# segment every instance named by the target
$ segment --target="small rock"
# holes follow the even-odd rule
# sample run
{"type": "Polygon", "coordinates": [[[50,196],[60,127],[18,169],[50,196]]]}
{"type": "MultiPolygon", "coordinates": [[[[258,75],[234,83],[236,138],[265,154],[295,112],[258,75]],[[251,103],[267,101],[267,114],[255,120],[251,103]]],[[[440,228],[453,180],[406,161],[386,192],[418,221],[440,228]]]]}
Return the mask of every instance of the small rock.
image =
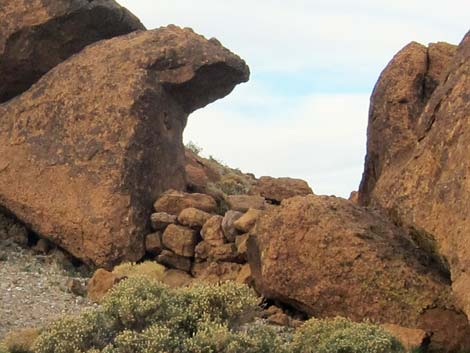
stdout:
{"type": "Polygon", "coordinates": [[[202,229],[201,234],[202,238],[208,243],[213,246],[218,246],[224,244],[225,240],[224,234],[222,229],[222,225],[223,217],[218,215],[210,218],[204,225],[202,229]]]}
{"type": "Polygon", "coordinates": [[[253,227],[261,214],[262,211],[254,209],[250,209],[239,219],[234,223],[234,226],[240,231],[244,233],[248,233],[253,227]]]}
{"type": "Polygon", "coordinates": [[[177,219],[176,215],[171,215],[167,213],[163,212],[159,212],[151,215],[151,224],[153,229],[157,231],[160,231],[165,229],[168,225],[176,223],[177,219]]]}
{"type": "Polygon", "coordinates": [[[266,201],[264,197],[252,195],[231,195],[227,197],[227,202],[231,210],[242,212],[247,212],[250,208],[262,210],[266,208],[266,201]]]}
{"type": "Polygon", "coordinates": [[[195,278],[199,280],[211,283],[215,283],[227,281],[234,281],[239,273],[242,266],[240,264],[228,262],[203,262],[199,263],[195,263],[192,269],[192,273],[195,278]]]}
{"type": "Polygon", "coordinates": [[[157,261],[167,267],[168,267],[181,270],[181,271],[190,272],[191,270],[192,263],[190,259],[186,257],[180,256],[172,252],[167,250],[163,250],[159,256],[157,257],[157,261]]]}
{"type": "Polygon", "coordinates": [[[78,296],[85,296],[87,292],[87,290],[81,281],[75,278],[71,278],[67,280],[66,286],[68,291],[78,296]]]}
{"type": "Polygon", "coordinates": [[[88,295],[88,299],[96,303],[100,303],[106,294],[114,285],[118,283],[126,277],[119,276],[111,272],[107,271],[103,269],[98,269],[88,283],[87,289],[88,295]]]}
{"type": "Polygon", "coordinates": [[[162,233],[160,232],[155,232],[157,233],[152,233],[147,235],[145,239],[145,242],[146,252],[152,254],[152,255],[156,255],[160,254],[163,249],[162,246],[162,233]]]}
{"type": "Polygon", "coordinates": [[[52,247],[50,242],[47,239],[41,238],[32,249],[36,252],[40,254],[46,254],[50,251],[51,247],[52,247]]]}
{"type": "Polygon", "coordinates": [[[421,349],[425,348],[430,344],[431,334],[424,331],[420,329],[414,329],[408,328],[393,324],[383,324],[382,327],[389,333],[393,336],[396,337],[407,351],[411,351],[412,349],[421,348],[421,349]]]}
{"type": "Polygon", "coordinates": [[[193,280],[193,277],[186,272],[179,270],[174,269],[170,269],[166,271],[162,281],[167,285],[172,288],[175,288],[187,286],[191,284],[193,280]]]}
{"type": "Polygon", "coordinates": [[[222,222],[222,229],[225,237],[229,242],[233,242],[235,241],[235,237],[239,234],[238,230],[235,228],[234,224],[239,218],[243,216],[243,213],[238,211],[229,210],[225,215],[222,222]]]}
{"type": "Polygon", "coordinates": [[[211,196],[197,193],[191,194],[174,190],[170,190],[166,192],[155,202],[154,207],[157,212],[165,212],[174,215],[179,215],[181,211],[187,208],[195,208],[210,213],[215,213],[217,206],[216,201],[211,196]]]}
{"type": "Polygon", "coordinates": [[[189,228],[182,226],[172,224],[168,226],[163,234],[162,241],[163,245],[178,255],[186,257],[193,257],[195,248],[197,243],[197,233],[193,230],[189,228]]]}
{"type": "Polygon", "coordinates": [[[178,217],[178,222],[183,225],[193,228],[197,229],[201,229],[204,225],[211,217],[209,213],[199,210],[195,208],[187,208],[180,213],[178,217]]]}

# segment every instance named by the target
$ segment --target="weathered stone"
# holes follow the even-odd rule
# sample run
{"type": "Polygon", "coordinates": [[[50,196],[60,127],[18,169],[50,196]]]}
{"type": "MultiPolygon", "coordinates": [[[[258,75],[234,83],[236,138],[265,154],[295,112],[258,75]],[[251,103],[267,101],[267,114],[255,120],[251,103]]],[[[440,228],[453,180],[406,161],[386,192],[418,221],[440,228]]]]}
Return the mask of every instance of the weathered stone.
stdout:
{"type": "Polygon", "coordinates": [[[197,235],[196,231],[186,227],[177,225],[169,225],[163,234],[162,240],[162,244],[167,248],[174,252],[175,254],[186,257],[194,257],[194,250],[198,241],[197,235]]]}
{"type": "Polygon", "coordinates": [[[225,243],[225,239],[224,234],[222,229],[222,225],[223,217],[217,215],[211,217],[204,225],[201,231],[201,235],[204,240],[209,244],[213,246],[217,246],[221,245],[225,243]]]}
{"type": "Polygon", "coordinates": [[[447,278],[431,266],[425,253],[416,248],[405,232],[380,215],[343,199],[332,197],[307,196],[288,199],[276,208],[265,212],[259,219],[248,240],[248,256],[257,290],[266,298],[283,302],[316,317],[344,316],[356,321],[367,319],[380,323],[390,323],[434,332],[436,336],[444,334],[442,320],[433,310],[438,309],[447,314],[446,325],[455,328],[452,337],[447,336],[447,344],[455,346],[465,345],[470,331],[464,315],[456,308],[447,278]]]}
{"type": "Polygon", "coordinates": [[[372,94],[369,115],[369,122],[367,134],[367,153],[363,178],[359,190],[359,202],[365,205],[369,203],[370,196],[383,171],[393,164],[408,158],[416,146],[420,133],[419,117],[434,90],[442,79],[449,62],[455,53],[456,47],[445,43],[432,44],[428,48],[416,42],[412,42],[402,49],[392,60],[381,74],[372,94]]]}
{"type": "Polygon", "coordinates": [[[247,233],[251,230],[262,213],[262,211],[254,209],[249,209],[245,214],[236,221],[235,221],[234,225],[236,229],[243,233],[247,233]]]}
{"type": "Polygon", "coordinates": [[[192,263],[190,259],[186,257],[180,256],[172,252],[167,250],[163,250],[159,256],[157,257],[157,261],[165,266],[187,272],[191,272],[192,263]]]}
{"type": "Polygon", "coordinates": [[[195,257],[196,261],[201,262],[205,261],[214,262],[238,262],[242,261],[242,256],[239,255],[235,246],[235,244],[231,243],[223,244],[214,246],[206,241],[202,241],[196,246],[195,253],[195,257]]]}
{"type": "Polygon", "coordinates": [[[250,191],[251,194],[261,196],[270,201],[278,203],[285,199],[296,196],[305,196],[314,193],[306,181],[300,179],[286,178],[274,178],[267,176],[262,176],[250,191]]]}
{"type": "Polygon", "coordinates": [[[426,350],[428,345],[430,344],[432,334],[420,329],[414,329],[408,328],[393,324],[383,324],[382,327],[390,334],[398,339],[405,349],[407,351],[412,351],[413,349],[417,349],[426,350]]]}
{"type": "Polygon", "coordinates": [[[157,255],[160,254],[163,249],[162,238],[162,233],[160,232],[155,232],[157,233],[152,233],[147,235],[145,238],[145,248],[146,252],[153,255],[157,255]]]}
{"type": "Polygon", "coordinates": [[[236,237],[239,233],[237,229],[235,228],[234,224],[239,218],[243,216],[243,214],[244,213],[236,211],[231,210],[227,211],[223,219],[222,224],[222,228],[225,238],[230,242],[234,242],[236,237]]]}
{"type": "Polygon", "coordinates": [[[88,283],[87,289],[88,295],[88,299],[94,302],[99,303],[110,289],[116,284],[120,281],[126,277],[119,276],[111,272],[109,272],[103,269],[98,269],[88,283]]]}
{"type": "MultiPolygon", "coordinates": [[[[214,41],[209,41],[188,29],[170,26],[151,31],[136,32],[89,46],[45,75],[28,91],[0,106],[0,203],[36,232],[43,235],[87,263],[108,267],[118,262],[139,260],[144,253],[144,235],[148,233],[151,204],[162,192],[171,188],[181,189],[185,187],[184,168],[185,161],[182,133],[190,113],[229,93],[237,83],[248,80],[249,71],[244,62],[214,41]]],[[[213,211],[216,203],[208,197],[204,197],[205,211],[213,211]]]]}
{"type": "Polygon", "coordinates": [[[151,224],[153,229],[157,231],[161,231],[166,229],[167,226],[171,224],[175,224],[177,220],[177,216],[168,214],[169,213],[161,212],[156,212],[158,213],[153,213],[151,216],[151,224]]]}
{"type": "Polygon", "coordinates": [[[244,212],[248,211],[250,208],[262,210],[266,208],[266,201],[263,197],[254,195],[230,195],[226,198],[230,209],[235,211],[244,212]]]}
{"type": "Polygon", "coordinates": [[[172,288],[176,288],[183,287],[187,286],[191,284],[193,280],[193,277],[186,272],[180,270],[170,269],[166,271],[165,272],[162,282],[172,288]]]}
{"type": "Polygon", "coordinates": [[[249,264],[244,264],[246,265],[243,265],[238,274],[235,280],[236,282],[244,284],[251,286],[253,285],[253,279],[251,269],[249,264]]]}
{"type": "Polygon", "coordinates": [[[197,280],[212,283],[217,283],[227,281],[235,281],[240,271],[242,266],[240,264],[228,262],[202,262],[200,263],[195,263],[191,271],[193,275],[197,280]]]}
{"type": "Polygon", "coordinates": [[[201,229],[206,222],[213,216],[206,212],[199,210],[195,208],[189,208],[182,210],[178,217],[178,222],[183,225],[193,228],[197,229],[201,229]]]}
{"type": "Polygon", "coordinates": [[[416,243],[437,259],[445,269],[451,272],[452,286],[462,308],[470,316],[470,277],[469,270],[470,246],[468,229],[470,229],[469,207],[470,203],[470,160],[467,155],[470,145],[470,126],[468,122],[470,107],[469,91],[470,87],[470,31],[460,45],[447,70],[446,77],[435,90],[419,119],[421,138],[412,155],[408,158],[385,169],[370,196],[370,204],[387,210],[398,221],[409,227],[416,243]]]}
{"type": "Polygon", "coordinates": [[[217,171],[210,167],[206,160],[200,157],[190,150],[186,149],[185,153],[186,157],[186,167],[185,165],[187,184],[187,188],[192,192],[204,193],[208,193],[208,183],[214,183],[220,180],[221,176],[217,171]]]}
{"type": "Polygon", "coordinates": [[[245,233],[247,234],[241,235],[236,237],[235,241],[235,245],[237,250],[237,252],[240,258],[246,261],[247,247],[247,242],[249,237],[249,233],[245,233]]]}
{"type": "Polygon", "coordinates": [[[114,1],[110,0],[91,1],[83,0],[57,0],[53,1],[33,0],[2,0],[0,8],[0,20],[2,24],[0,30],[0,75],[2,79],[0,83],[0,103],[10,99],[27,90],[47,72],[91,43],[136,31],[145,29],[138,19],[114,1]]]}
{"type": "Polygon", "coordinates": [[[168,190],[155,202],[154,207],[159,212],[166,212],[170,214],[179,215],[184,209],[191,208],[195,208],[209,213],[213,213],[217,210],[217,205],[214,199],[210,196],[205,194],[193,193],[193,194],[181,192],[173,190],[168,190]]]}

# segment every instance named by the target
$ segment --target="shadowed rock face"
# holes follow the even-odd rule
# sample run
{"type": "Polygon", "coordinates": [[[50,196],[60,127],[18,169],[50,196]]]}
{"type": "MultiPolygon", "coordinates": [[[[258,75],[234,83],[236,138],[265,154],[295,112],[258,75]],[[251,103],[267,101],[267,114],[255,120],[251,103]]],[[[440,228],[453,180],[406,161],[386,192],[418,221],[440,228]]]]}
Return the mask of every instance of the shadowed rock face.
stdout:
{"type": "Polygon", "coordinates": [[[367,151],[364,174],[359,190],[359,200],[361,204],[366,205],[370,202],[370,196],[383,171],[403,159],[407,159],[416,146],[419,136],[419,117],[432,94],[440,82],[456,50],[456,46],[445,43],[430,44],[428,48],[413,41],[405,47],[395,56],[382,73],[374,89],[371,99],[368,128],[367,151]]]}
{"type": "Polygon", "coordinates": [[[377,323],[392,323],[408,327],[415,327],[434,332],[433,343],[451,349],[468,344],[469,328],[464,314],[454,308],[449,280],[431,267],[429,258],[411,242],[404,231],[380,215],[340,198],[314,195],[283,200],[282,205],[264,212],[259,219],[248,240],[248,257],[257,290],[268,298],[288,304],[314,317],[325,317],[344,316],[359,322],[367,318],[377,323]]]}
{"type": "Polygon", "coordinates": [[[112,0],[3,0],[0,4],[0,17],[1,21],[0,34],[0,75],[2,79],[0,83],[0,103],[8,100],[25,91],[48,71],[59,64],[91,43],[136,31],[145,29],[138,19],[128,11],[112,0]]]}
{"type": "Polygon", "coordinates": [[[443,257],[452,275],[453,289],[467,315],[470,316],[470,277],[468,271],[470,264],[470,161],[469,157],[470,141],[470,33],[468,33],[460,45],[441,83],[434,92],[419,118],[419,142],[409,158],[383,172],[371,196],[371,204],[386,209],[400,221],[416,230],[415,237],[428,248],[443,257]]]}
{"type": "Polygon", "coordinates": [[[244,61],[224,48],[217,41],[209,41],[190,30],[170,26],[152,31],[138,32],[94,44],[53,69],[26,92],[0,106],[0,203],[36,231],[52,240],[86,262],[106,267],[120,261],[140,259],[144,251],[143,233],[147,230],[153,201],[168,188],[184,189],[184,148],[182,142],[182,134],[189,113],[229,93],[237,84],[248,80],[249,70],[244,61]]]}

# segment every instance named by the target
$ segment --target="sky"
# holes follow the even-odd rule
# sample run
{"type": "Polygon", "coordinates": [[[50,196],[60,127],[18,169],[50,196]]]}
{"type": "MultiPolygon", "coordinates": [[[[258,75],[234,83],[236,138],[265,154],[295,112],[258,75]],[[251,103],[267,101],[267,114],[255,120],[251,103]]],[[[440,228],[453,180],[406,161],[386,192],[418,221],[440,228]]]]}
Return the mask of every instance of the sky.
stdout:
{"type": "Polygon", "coordinates": [[[470,2],[466,0],[329,0],[325,1],[311,0],[236,0],[117,0],[137,15],[148,29],[174,24],[191,28],[208,38],[215,37],[225,46],[242,57],[250,65],[251,77],[250,82],[237,86],[230,95],[192,114],[184,134],[184,142],[190,141],[201,147],[203,156],[211,156],[234,168],[253,173],[257,176],[291,177],[305,179],[317,194],[335,195],[347,198],[352,190],[357,190],[362,174],[366,148],[366,133],[370,94],[381,72],[396,52],[413,40],[424,44],[440,41],[458,44],[470,27],[470,2]]]}

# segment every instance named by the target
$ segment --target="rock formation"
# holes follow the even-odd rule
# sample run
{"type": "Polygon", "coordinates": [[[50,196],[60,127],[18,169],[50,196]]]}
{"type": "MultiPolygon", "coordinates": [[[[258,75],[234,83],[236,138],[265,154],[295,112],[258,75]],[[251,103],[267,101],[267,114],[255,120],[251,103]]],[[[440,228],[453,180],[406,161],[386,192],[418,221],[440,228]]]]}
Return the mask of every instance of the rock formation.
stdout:
{"type": "Polygon", "coordinates": [[[25,91],[48,71],[88,45],[98,41],[129,33],[138,30],[146,29],[135,16],[112,0],[2,0],[0,7],[0,75],[2,79],[0,83],[0,103],[12,98],[25,91]]]}
{"type": "Polygon", "coordinates": [[[417,144],[411,155],[383,170],[382,174],[369,198],[371,205],[386,209],[395,219],[410,228],[418,244],[429,252],[434,254],[451,273],[454,291],[467,315],[470,315],[470,278],[468,271],[470,252],[468,229],[470,229],[469,211],[470,199],[470,187],[469,180],[470,162],[468,155],[470,136],[470,126],[468,122],[470,117],[470,32],[465,37],[448,67],[440,85],[434,91],[421,115],[415,118],[418,122],[417,144]]]}
{"type": "Polygon", "coordinates": [[[325,317],[344,316],[357,321],[369,319],[375,322],[386,323],[418,328],[434,332],[433,342],[437,345],[451,345],[455,347],[466,344],[469,331],[465,315],[457,310],[454,304],[448,279],[431,266],[428,256],[416,247],[404,231],[380,215],[340,198],[313,196],[285,199],[281,205],[264,212],[252,232],[248,242],[248,257],[257,290],[267,298],[288,304],[315,317],[325,317]],[[447,327],[453,327],[454,331],[450,334],[447,327]]]}
{"type": "Polygon", "coordinates": [[[244,61],[224,48],[215,40],[207,40],[191,30],[170,26],[158,30],[138,32],[94,44],[51,70],[26,92],[0,106],[0,203],[35,231],[45,236],[86,262],[107,267],[116,262],[140,259],[144,252],[144,233],[148,229],[152,203],[167,188],[183,189],[185,185],[182,134],[189,113],[231,92],[235,85],[248,79],[249,71],[244,61]]]}

